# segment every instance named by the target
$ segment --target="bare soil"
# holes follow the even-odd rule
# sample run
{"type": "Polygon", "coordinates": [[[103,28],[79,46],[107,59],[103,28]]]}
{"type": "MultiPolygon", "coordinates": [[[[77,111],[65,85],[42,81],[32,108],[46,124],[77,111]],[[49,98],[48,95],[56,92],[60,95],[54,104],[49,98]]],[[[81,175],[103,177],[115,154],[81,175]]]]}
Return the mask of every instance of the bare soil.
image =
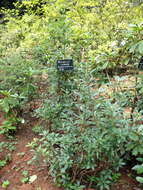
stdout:
{"type": "MultiPolygon", "coordinates": [[[[14,138],[17,143],[16,146],[16,150],[12,152],[12,158],[10,162],[0,170],[0,190],[3,190],[4,188],[1,187],[3,181],[8,180],[11,184],[5,189],[9,190],[61,190],[61,189],[54,186],[51,179],[48,175],[48,171],[46,167],[40,166],[41,165],[38,166],[33,163],[34,164],[28,164],[28,161],[30,161],[32,157],[32,153],[28,147],[26,145],[32,141],[36,136],[32,131],[30,126],[24,126],[23,128],[19,129],[18,133],[16,134],[14,138]],[[28,171],[30,176],[36,175],[37,176],[37,180],[30,184],[25,184],[21,182],[22,177],[23,179],[22,172],[24,170],[28,171]]],[[[4,137],[5,136],[0,135],[0,142],[6,142],[9,140],[4,137]]],[[[3,151],[0,155],[0,159],[7,155],[7,151],[3,151]]],[[[0,119],[0,123],[2,123],[3,118],[1,114],[0,119]]]]}

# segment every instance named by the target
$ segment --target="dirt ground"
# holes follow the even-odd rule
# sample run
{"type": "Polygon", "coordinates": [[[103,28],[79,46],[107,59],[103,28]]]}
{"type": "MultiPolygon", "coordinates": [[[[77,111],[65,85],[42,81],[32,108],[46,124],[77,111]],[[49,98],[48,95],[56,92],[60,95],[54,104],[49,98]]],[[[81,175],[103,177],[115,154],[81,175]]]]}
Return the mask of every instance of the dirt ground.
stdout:
{"type": "MultiPolygon", "coordinates": [[[[8,180],[10,183],[8,187],[5,189],[9,190],[61,190],[53,185],[52,181],[50,177],[48,177],[48,172],[46,167],[41,166],[37,166],[34,164],[28,164],[28,161],[31,160],[32,156],[32,151],[31,153],[30,148],[26,147],[27,144],[31,142],[34,138],[36,138],[35,134],[34,134],[31,129],[29,125],[28,127],[21,128],[15,136],[14,141],[15,142],[17,143],[15,151],[12,152],[12,157],[8,164],[2,168],[1,167],[0,174],[0,190],[3,190],[4,188],[1,187],[3,181],[8,180]],[[22,171],[24,171],[24,170],[29,172],[29,176],[37,175],[37,179],[32,183],[30,184],[23,184],[21,181],[22,177],[22,171]]],[[[8,140],[0,134],[0,142],[7,142],[8,140]]],[[[7,151],[3,151],[0,155],[0,159],[4,157],[7,153],[7,151]]],[[[1,124],[3,119],[0,115],[0,122],[1,124]]]]}

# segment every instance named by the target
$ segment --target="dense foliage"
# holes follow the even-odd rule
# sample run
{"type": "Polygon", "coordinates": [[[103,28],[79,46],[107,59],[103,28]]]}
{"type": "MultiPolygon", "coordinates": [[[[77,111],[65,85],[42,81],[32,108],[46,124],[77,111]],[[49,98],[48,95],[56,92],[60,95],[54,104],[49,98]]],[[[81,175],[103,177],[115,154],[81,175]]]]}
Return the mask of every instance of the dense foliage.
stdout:
{"type": "Polygon", "coordinates": [[[0,7],[7,8],[14,8],[13,2],[14,4],[16,2],[16,0],[1,0],[0,3],[0,7]]]}
{"type": "MultiPolygon", "coordinates": [[[[1,128],[0,134],[4,134],[9,135],[16,131],[20,124],[25,122],[24,114],[32,114],[39,119],[40,126],[36,126],[34,130],[40,132],[39,138],[33,141],[30,146],[34,149],[35,153],[33,159],[39,162],[43,162],[48,166],[50,175],[52,176],[57,185],[61,186],[68,190],[76,190],[81,189],[85,186],[102,189],[110,189],[110,185],[118,175],[119,169],[134,157],[138,159],[133,169],[139,174],[143,173],[142,165],[143,161],[142,129],[142,125],[138,124],[138,120],[141,120],[143,108],[142,106],[143,80],[142,75],[138,75],[137,64],[143,54],[143,40],[142,42],[143,30],[142,20],[143,12],[143,4],[137,1],[113,0],[106,1],[104,0],[82,0],[76,1],[58,0],[54,1],[38,0],[33,1],[21,1],[15,3],[15,9],[9,10],[1,10],[5,16],[5,23],[0,25],[0,108],[5,114],[6,119],[1,128]],[[111,71],[115,74],[120,67],[126,70],[131,68],[134,69],[133,76],[135,79],[135,86],[131,89],[123,89],[119,82],[124,81],[124,77],[117,76],[111,77],[111,71]],[[73,58],[75,68],[74,72],[60,73],[56,71],[56,60],[65,58],[73,58]],[[40,101],[40,104],[36,110],[31,109],[31,104],[35,101],[40,101]],[[124,114],[126,108],[130,108],[131,112],[129,118],[124,114]],[[105,85],[109,87],[109,92],[107,97],[105,85]]],[[[136,179],[143,184],[143,178],[139,175],[136,179]]]]}

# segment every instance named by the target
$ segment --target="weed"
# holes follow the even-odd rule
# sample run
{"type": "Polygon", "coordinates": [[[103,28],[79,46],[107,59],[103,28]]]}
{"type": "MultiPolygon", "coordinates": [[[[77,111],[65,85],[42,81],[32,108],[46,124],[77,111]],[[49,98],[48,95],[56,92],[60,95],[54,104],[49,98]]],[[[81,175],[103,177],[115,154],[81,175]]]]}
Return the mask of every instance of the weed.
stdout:
{"type": "Polygon", "coordinates": [[[32,130],[34,133],[38,134],[42,131],[42,127],[38,125],[37,125],[33,127],[32,130]]]}
{"type": "Polygon", "coordinates": [[[24,183],[28,183],[29,181],[29,175],[27,170],[23,170],[25,171],[22,171],[22,176],[24,177],[21,178],[21,182],[24,183]]]}
{"type": "Polygon", "coordinates": [[[10,184],[11,183],[7,180],[5,180],[4,182],[3,180],[2,186],[3,188],[7,188],[10,184]]]}
{"type": "Polygon", "coordinates": [[[6,160],[0,160],[0,167],[4,167],[6,164],[7,163],[6,160]]]}

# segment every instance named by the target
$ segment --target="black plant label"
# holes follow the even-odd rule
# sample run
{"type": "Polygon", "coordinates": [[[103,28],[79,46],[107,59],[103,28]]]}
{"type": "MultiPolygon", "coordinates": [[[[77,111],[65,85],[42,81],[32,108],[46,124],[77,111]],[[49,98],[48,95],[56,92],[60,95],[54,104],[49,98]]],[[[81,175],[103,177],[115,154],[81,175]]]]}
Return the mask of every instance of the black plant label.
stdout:
{"type": "Polygon", "coordinates": [[[142,56],[138,65],[138,69],[143,70],[143,56],[142,56]]]}
{"type": "Polygon", "coordinates": [[[73,60],[71,59],[65,59],[63,60],[57,60],[57,70],[60,71],[69,71],[74,69],[73,62],[73,60]]]}

